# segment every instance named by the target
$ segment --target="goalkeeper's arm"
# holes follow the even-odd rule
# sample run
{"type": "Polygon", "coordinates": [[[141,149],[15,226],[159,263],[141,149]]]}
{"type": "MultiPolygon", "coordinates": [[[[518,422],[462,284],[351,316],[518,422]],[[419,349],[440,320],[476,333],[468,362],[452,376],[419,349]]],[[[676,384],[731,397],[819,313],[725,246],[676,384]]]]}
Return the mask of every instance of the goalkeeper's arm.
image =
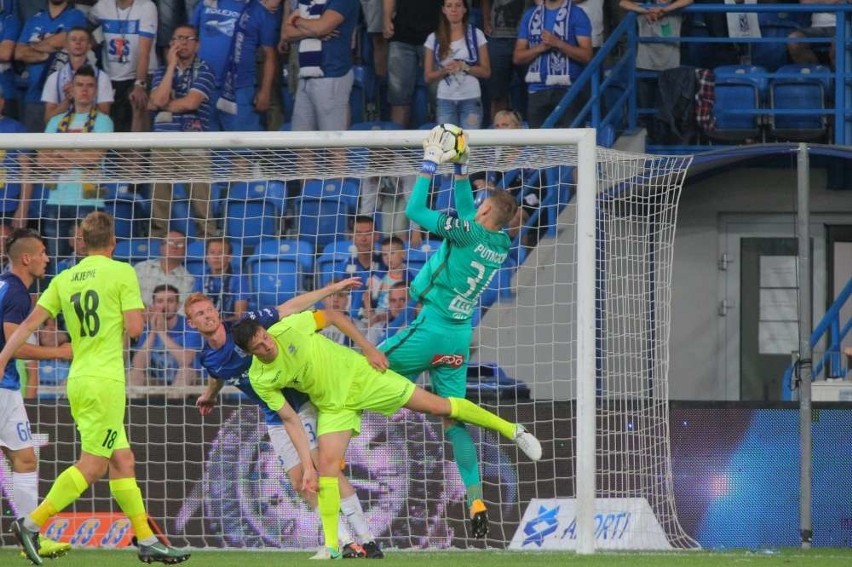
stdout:
{"type": "Polygon", "coordinates": [[[443,214],[428,208],[427,204],[428,190],[433,176],[440,164],[455,160],[459,157],[455,151],[456,143],[456,135],[463,135],[460,128],[457,134],[449,132],[444,125],[438,125],[432,129],[423,142],[424,154],[421,166],[421,172],[416,179],[412,193],[406,207],[406,215],[413,222],[431,232],[435,232],[440,225],[443,214]]]}
{"type": "Polygon", "coordinates": [[[464,151],[455,159],[454,168],[455,177],[454,178],[453,197],[456,210],[458,212],[459,218],[469,220],[474,218],[476,210],[473,192],[468,174],[468,163],[470,155],[469,145],[467,144],[466,134],[462,133],[465,138],[464,151]]]}

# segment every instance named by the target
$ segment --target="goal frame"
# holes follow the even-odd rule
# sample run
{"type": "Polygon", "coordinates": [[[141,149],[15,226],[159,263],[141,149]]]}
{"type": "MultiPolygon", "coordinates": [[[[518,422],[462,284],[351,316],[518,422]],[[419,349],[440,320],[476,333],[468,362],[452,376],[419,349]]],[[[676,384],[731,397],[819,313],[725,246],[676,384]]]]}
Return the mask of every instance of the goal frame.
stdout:
{"type": "MultiPolygon", "coordinates": [[[[595,351],[596,347],[595,292],[596,264],[596,225],[595,202],[598,189],[596,166],[596,129],[527,129],[510,131],[511,145],[546,146],[575,146],[577,157],[576,199],[577,219],[577,274],[585,274],[577,280],[576,313],[577,353],[576,425],[577,429],[575,494],[576,504],[577,554],[590,554],[595,552],[596,450],[595,351]]],[[[173,136],[160,133],[79,133],[72,137],[52,134],[16,134],[0,137],[0,150],[76,149],[149,150],[157,148],[231,150],[258,148],[303,148],[328,149],[352,147],[382,148],[393,147],[420,147],[425,134],[423,130],[381,131],[270,132],[188,132],[173,136]]],[[[468,132],[468,143],[473,147],[506,144],[507,130],[473,130],[468,132]]]]}

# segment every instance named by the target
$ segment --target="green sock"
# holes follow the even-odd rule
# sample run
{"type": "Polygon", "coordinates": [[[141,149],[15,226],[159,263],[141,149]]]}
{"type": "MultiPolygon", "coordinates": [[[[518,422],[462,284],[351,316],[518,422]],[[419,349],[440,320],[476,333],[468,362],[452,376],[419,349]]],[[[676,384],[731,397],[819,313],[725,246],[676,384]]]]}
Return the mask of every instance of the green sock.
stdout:
{"type": "Polygon", "coordinates": [[[150,539],[154,534],[149,525],[146,511],[140,488],[135,478],[131,478],[114,479],[109,482],[111,493],[121,509],[128,518],[138,541],[142,542],[150,539]]]}
{"type": "Polygon", "coordinates": [[[74,465],[64,470],[56,479],[44,500],[30,515],[31,520],[40,527],[52,516],[65,508],[75,501],[86,489],[88,485],[82,473],[74,465]]]}
{"type": "Polygon", "coordinates": [[[449,397],[448,399],[451,405],[451,418],[495,431],[507,438],[512,439],[515,433],[516,425],[511,423],[465,399],[449,397]]]}
{"type": "Polygon", "coordinates": [[[339,522],[340,500],[338,477],[324,477],[320,476],[319,481],[318,507],[320,514],[324,536],[325,546],[335,550],[339,550],[338,526],[339,522]]]}
{"type": "Polygon", "coordinates": [[[466,490],[467,502],[469,508],[475,499],[482,499],[482,489],[477,450],[470,434],[464,424],[458,423],[446,428],[445,435],[452,445],[457,467],[466,490]]]}

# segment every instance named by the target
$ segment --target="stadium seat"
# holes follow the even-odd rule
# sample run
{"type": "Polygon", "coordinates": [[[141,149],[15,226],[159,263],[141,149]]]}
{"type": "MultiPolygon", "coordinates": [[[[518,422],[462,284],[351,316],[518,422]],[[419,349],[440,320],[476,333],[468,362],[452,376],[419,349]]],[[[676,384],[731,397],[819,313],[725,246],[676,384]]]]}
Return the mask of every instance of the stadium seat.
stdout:
{"type": "Polygon", "coordinates": [[[138,238],[117,240],[113,255],[114,259],[134,264],[141,261],[154,258],[159,258],[160,254],[160,246],[161,240],[145,238],[138,238]]]}
{"type": "Polygon", "coordinates": [[[453,180],[451,176],[447,175],[438,175],[433,178],[432,187],[433,194],[432,205],[433,209],[448,214],[455,214],[455,209],[453,199],[453,180]]]}
{"type": "Polygon", "coordinates": [[[357,122],[350,124],[349,130],[361,131],[372,130],[402,130],[403,128],[398,124],[392,121],[384,121],[378,120],[374,121],[357,122]]]}
{"type": "Polygon", "coordinates": [[[313,250],[309,243],[303,241],[286,239],[261,240],[254,254],[248,257],[246,261],[253,298],[259,307],[277,305],[293,297],[304,289],[304,275],[311,273],[313,261],[313,250]]]}
{"type": "Polygon", "coordinates": [[[443,241],[437,240],[427,240],[418,247],[411,248],[407,248],[406,255],[406,264],[409,270],[414,273],[418,272],[433,254],[439,249],[443,241]]]}
{"type": "MultiPolygon", "coordinates": [[[[777,42],[763,42],[749,44],[751,51],[751,64],[760,66],[772,73],[788,63],[788,54],[786,40],[777,42]]],[[[764,17],[759,17],[761,37],[785,39],[794,31],[798,30],[800,26],[796,21],[785,19],[778,19],[776,14],[766,13],[760,13],[764,17]],[[768,19],[763,14],[773,17],[768,19]]]]}
{"type": "Polygon", "coordinates": [[[746,65],[726,65],[714,68],[715,80],[714,131],[709,135],[714,139],[722,141],[740,142],[750,139],[759,138],[761,134],[762,118],[756,111],[761,110],[767,87],[767,75],[762,67],[746,65]],[[748,113],[741,111],[753,111],[748,113]]]}
{"type": "Polygon", "coordinates": [[[271,238],[279,235],[279,223],[285,209],[286,195],[286,187],[281,181],[262,181],[238,182],[229,185],[227,196],[225,216],[225,234],[233,239],[238,240],[246,247],[253,248],[263,238],[271,238]]]}
{"type": "Polygon", "coordinates": [[[299,238],[313,243],[317,249],[346,236],[349,230],[349,217],[356,213],[359,193],[359,180],[348,178],[336,179],[313,179],[306,182],[298,202],[299,238]]]}
{"type": "Polygon", "coordinates": [[[195,238],[197,235],[196,221],[191,212],[191,206],[189,200],[173,200],[171,203],[171,217],[169,223],[169,229],[179,231],[184,234],[187,238],[195,238]]]}
{"type": "Polygon", "coordinates": [[[828,96],[831,90],[831,69],[821,65],[809,65],[793,64],[784,66],[778,69],[778,75],[769,82],[769,98],[771,110],[787,112],[783,114],[771,114],[769,121],[769,134],[774,140],[799,142],[820,140],[826,138],[828,131],[827,115],[814,112],[827,109],[828,96]],[[807,111],[801,114],[790,113],[790,111],[807,111]]]}

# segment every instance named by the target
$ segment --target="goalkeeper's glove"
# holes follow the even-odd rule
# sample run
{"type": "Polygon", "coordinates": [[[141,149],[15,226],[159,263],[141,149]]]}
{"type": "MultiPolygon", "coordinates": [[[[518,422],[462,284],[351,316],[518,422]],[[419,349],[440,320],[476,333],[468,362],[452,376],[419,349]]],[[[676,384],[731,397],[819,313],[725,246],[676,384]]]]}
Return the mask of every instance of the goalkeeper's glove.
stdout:
{"type": "Polygon", "coordinates": [[[421,171],[429,174],[433,174],[437,171],[438,165],[449,162],[458,155],[455,148],[456,140],[455,135],[444,125],[436,125],[429,133],[423,141],[424,154],[421,166],[421,171]]]}
{"type": "Polygon", "coordinates": [[[463,150],[457,154],[457,156],[452,160],[454,163],[454,175],[468,175],[468,164],[470,156],[470,151],[466,132],[462,131],[459,135],[463,138],[462,143],[463,150]]]}

